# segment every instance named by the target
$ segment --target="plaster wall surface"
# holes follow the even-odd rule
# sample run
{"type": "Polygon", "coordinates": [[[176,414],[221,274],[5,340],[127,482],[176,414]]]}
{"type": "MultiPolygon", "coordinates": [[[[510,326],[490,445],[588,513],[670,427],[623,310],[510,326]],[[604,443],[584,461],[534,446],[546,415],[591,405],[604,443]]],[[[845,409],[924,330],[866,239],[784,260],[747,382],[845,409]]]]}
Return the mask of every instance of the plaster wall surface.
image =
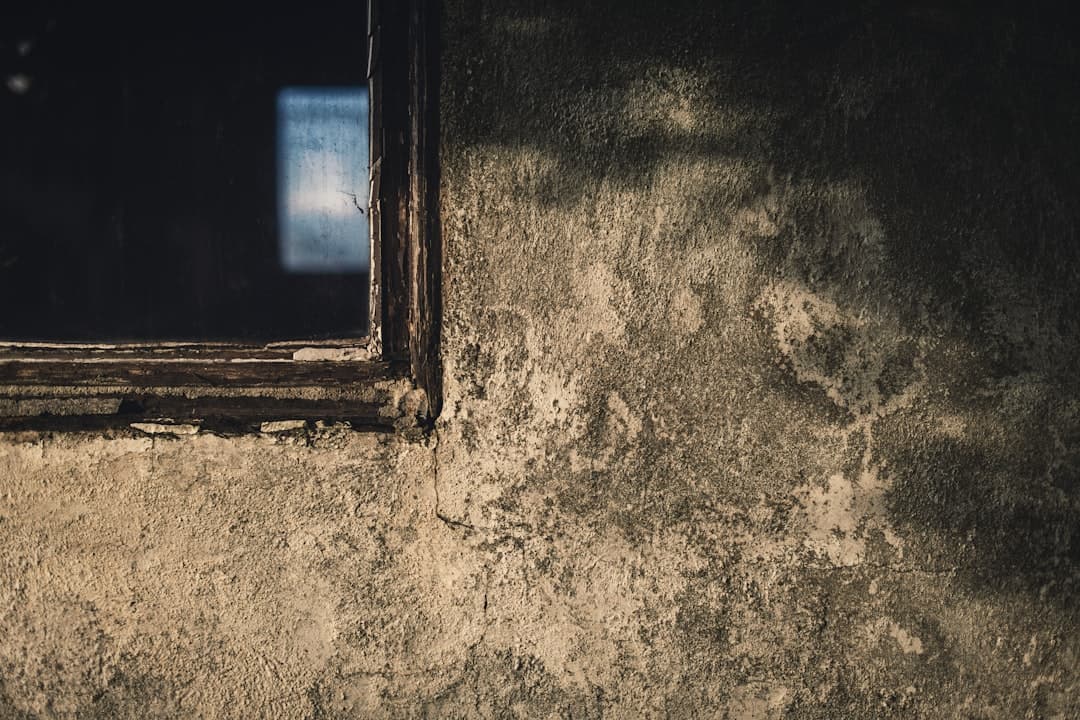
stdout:
{"type": "Polygon", "coordinates": [[[444,409],[432,438],[419,443],[334,429],[249,436],[13,435],[0,439],[0,717],[417,718],[1072,718],[1080,716],[1080,333],[1078,314],[1076,55],[1067,18],[1031,9],[924,3],[501,2],[446,0],[443,7],[442,164],[444,409]]]}

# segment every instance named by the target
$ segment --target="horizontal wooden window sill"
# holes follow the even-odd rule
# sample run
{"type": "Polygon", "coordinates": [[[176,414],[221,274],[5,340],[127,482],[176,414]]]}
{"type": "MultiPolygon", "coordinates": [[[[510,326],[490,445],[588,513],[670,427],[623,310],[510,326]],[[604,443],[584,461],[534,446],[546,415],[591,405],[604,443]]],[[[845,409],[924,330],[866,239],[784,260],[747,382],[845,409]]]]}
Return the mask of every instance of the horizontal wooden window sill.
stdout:
{"type": "Polygon", "coordinates": [[[264,346],[175,344],[109,345],[0,345],[0,429],[96,429],[151,423],[167,427],[169,423],[225,432],[258,431],[267,423],[292,421],[346,423],[356,428],[387,431],[423,425],[427,412],[425,397],[412,386],[409,362],[373,359],[361,344],[341,342],[320,343],[282,343],[264,346]]]}

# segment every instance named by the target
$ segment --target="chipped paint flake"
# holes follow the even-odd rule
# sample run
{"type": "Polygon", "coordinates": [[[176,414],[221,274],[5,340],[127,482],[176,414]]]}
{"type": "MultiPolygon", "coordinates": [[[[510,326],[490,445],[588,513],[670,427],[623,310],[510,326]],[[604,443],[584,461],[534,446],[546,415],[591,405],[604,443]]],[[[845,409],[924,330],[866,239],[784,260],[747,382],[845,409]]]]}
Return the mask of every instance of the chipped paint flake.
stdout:
{"type": "Polygon", "coordinates": [[[358,361],[367,361],[372,359],[372,353],[367,348],[359,347],[329,348],[308,347],[293,351],[292,360],[302,362],[335,362],[358,361]]]}
{"type": "Polygon", "coordinates": [[[160,422],[138,422],[129,424],[132,428],[151,435],[163,434],[168,435],[193,435],[199,432],[200,426],[196,424],[179,423],[175,424],[160,422]]]}
{"type": "Polygon", "coordinates": [[[269,434],[299,430],[306,428],[307,424],[305,420],[281,420],[264,422],[260,426],[260,432],[269,434]]]}

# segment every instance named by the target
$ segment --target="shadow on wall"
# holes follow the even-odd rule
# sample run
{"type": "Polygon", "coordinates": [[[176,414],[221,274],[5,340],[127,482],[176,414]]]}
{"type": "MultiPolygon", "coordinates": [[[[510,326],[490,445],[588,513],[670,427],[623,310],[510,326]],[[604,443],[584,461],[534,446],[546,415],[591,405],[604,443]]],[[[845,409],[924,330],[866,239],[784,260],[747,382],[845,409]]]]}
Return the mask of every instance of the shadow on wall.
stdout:
{"type": "Polygon", "coordinates": [[[891,497],[893,512],[904,532],[914,538],[933,566],[944,571],[956,569],[976,587],[1005,591],[1027,591],[1074,609],[1080,590],[1080,441],[1075,384],[1061,397],[1060,387],[1031,378],[1008,379],[998,393],[955,403],[953,417],[977,427],[977,434],[960,427],[928,437],[921,429],[918,414],[899,415],[882,423],[883,453],[895,476],[891,497]]]}
{"type": "MultiPolygon", "coordinates": [[[[796,283],[853,312],[887,311],[919,353],[926,381],[912,406],[876,420],[872,456],[890,476],[888,518],[912,542],[910,556],[934,555],[939,566],[956,568],[978,588],[993,591],[1014,587],[1070,601],[1080,576],[1080,329],[1074,309],[1080,302],[1080,244],[1077,237],[1080,166],[1080,94],[1075,91],[1077,52],[1071,18],[1061,12],[1020,3],[928,2],[724,3],[684,0],[665,3],[520,3],[491,23],[481,2],[466,17],[479,24],[449,34],[478,44],[465,50],[473,83],[449,89],[446,135],[454,144],[527,149],[546,157],[542,178],[525,189],[540,206],[581,207],[600,182],[644,194],[674,160],[732,158],[758,169],[761,182],[750,192],[771,199],[777,232],[754,240],[754,260],[761,288],[775,282],[796,283]],[[853,189],[876,220],[880,255],[868,259],[864,238],[839,237],[829,218],[845,189],[853,189]],[[956,417],[953,430],[927,432],[928,423],[947,424],[956,417]],[[527,65],[502,60],[523,55],[537,60],[527,65]]],[[[732,210],[702,202],[699,217],[732,210]]]]}

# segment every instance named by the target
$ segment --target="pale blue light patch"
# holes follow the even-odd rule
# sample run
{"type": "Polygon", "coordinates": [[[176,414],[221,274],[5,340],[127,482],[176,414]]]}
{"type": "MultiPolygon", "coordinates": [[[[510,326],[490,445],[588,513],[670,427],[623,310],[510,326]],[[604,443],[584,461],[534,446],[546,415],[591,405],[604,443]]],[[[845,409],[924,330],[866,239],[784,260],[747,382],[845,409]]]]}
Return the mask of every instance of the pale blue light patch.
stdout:
{"type": "Polygon", "coordinates": [[[278,147],[277,152],[280,262],[286,271],[301,273],[365,272],[369,269],[368,192],[368,93],[364,87],[317,88],[313,87],[290,87],[279,91],[277,102],[278,147]]]}

